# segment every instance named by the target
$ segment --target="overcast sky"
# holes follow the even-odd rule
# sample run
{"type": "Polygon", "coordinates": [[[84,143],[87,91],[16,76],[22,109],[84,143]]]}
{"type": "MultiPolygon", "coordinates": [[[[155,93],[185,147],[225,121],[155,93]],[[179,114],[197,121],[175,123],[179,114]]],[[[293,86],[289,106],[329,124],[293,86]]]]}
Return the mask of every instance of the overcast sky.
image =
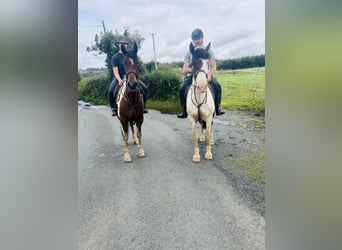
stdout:
{"type": "Polygon", "coordinates": [[[136,29],[145,39],[138,54],[143,62],[154,61],[152,33],[154,33],[156,56],[158,62],[165,62],[182,61],[191,41],[191,31],[196,28],[201,28],[204,33],[204,44],[211,42],[211,47],[217,59],[226,59],[265,54],[265,0],[120,0],[78,0],[78,69],[105,67],[104,56],[94,56],[92,52],[87,52],[86,47],[91,45],[94,40],[95,35],[103,31],[102,19],[107,29],[121,33],[127,28],[133,33],[136,29]]]}

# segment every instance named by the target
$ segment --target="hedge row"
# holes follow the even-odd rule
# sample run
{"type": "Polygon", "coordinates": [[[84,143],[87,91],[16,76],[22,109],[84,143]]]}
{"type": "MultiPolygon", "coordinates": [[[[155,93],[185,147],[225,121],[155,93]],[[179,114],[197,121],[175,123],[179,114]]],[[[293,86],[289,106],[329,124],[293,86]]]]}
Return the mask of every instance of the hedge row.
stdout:
{"type": "MultiPolygon", "coordinates": [[[[144,82],[148,87],[148,98],[159,100],[167,100],[175,96],[178,96],[180,85],[182,81],[180,74],[174,71],[170,70],[156,70],[154,71],[145,73],[144,75],[141,75],[140,80],[144,82]]],[[[107,76],[103,75],[91,78],[84,78],[78,82],[78,99],[86,102],[90,102],[97,105],[104,105],[108,104],[108,98],[107,100],[108,90],[111,81],[107,76]]]]}

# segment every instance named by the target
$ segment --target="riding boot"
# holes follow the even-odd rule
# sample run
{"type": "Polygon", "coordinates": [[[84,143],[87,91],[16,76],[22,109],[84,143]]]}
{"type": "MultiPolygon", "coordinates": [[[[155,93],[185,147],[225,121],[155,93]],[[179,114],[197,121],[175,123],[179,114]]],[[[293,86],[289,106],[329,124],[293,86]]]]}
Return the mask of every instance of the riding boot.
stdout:
{"type": "Polygon", "coordinates": [[[178,114],[177,117],[180,118],[187,118],[188,115],[186,111],[186,103],[185,105],[186,101],[185,99],[181,105],[182,107],[182,113],[178,114]]]}
{"type": "Polygon", "coordinates": [[[144,113],[148,113],[148,109],[145,102],[144,103],[144,113]]]}
{"type": "Polygon", "coordinates": [[[146,94],[143,90],[142,93],[143,91],[142,95],[144,106],[144,113],[148,113],[148,109],[146,103],[147,99],[146,94]]]}
{"type": "Polygon", "coordinates": [[[216,115],[219,115],[217,116],[222,115],[226,113],[220,108],[222,107],[217,107],[216,111],[216,115]]]}
{"type": "Polygon", "coordinates": [[[117,116],[117,114],[118,108],[116,107],[114,107],[110,110],[112,110],[112,116],[117,116]]]}
{"type": "Polygon", "coordinates": [[[113,101],[113,106],[111,110],[112,110],[112,116],[117,116],[118,112],[117,99],[117,95],[119,91],[120,87],[121,86],[117,85],[113,93],[114,103],[113,101]]]}

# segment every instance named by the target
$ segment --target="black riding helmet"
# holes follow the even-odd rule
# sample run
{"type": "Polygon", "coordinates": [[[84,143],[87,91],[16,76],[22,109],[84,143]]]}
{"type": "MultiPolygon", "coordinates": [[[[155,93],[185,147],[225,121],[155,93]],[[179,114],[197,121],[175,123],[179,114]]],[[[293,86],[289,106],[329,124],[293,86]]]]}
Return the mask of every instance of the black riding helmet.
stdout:
{"type": "Polygon", "coordinates": [[[127,38],[123,36],[122,37],[121,35],[117,38],[116,43],[128,44],[129,42],[127,38]]]}
{"type": "Polygon", "coordinates": [[[201,38],[203,38],[204,35],[202,30],[198,28],[197,28],[193,30],[191,36],[192,39],[201,38]]]}

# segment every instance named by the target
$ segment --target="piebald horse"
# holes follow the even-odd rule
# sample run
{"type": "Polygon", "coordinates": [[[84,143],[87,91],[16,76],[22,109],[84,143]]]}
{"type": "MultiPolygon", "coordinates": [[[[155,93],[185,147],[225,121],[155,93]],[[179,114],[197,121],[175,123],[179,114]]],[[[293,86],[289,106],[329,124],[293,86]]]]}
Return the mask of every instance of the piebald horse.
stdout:
{"type": "Polygon", "coordinates": [[[128,131],[130,125],[132,132],[132,136],[135,144],[138,144],[139,149],[138,154],[139,157],[145,157],[145,154],[142,145],[141,139],[142,135],[141,128],[143,123],[144,117],[143,115],[144,111],[144,106],[143,97],[139,87],[138,88],[139,66],[139,59],[137,55],[138,48],[135,42],[133,50],[126,50],[124,46],[122,46],[122,51],[124,55],[124,66],[126,74],[126,78],[122,87],[119,95],[118,106],[118,118],[120,121],[122,137],[123,137],[124,162],[132,162],[132,159],[128,151],[128,131]]]}
{"type": "Polygon", "coordinates": [[[214,143],[212,129],[213,120],[215,112],[215,108],[214,99],[211,91],[208,86],[208,73],[210,68],[209,63],[209,51],[211,43],[208,44],[205,48],[199,47],[194,47],[192,43],[190,43],[190,51],[192,55],[192,69],[193,75],[192,84],[188,92],[186,106],[187,107],[188,119],[191,125],[194,142],[194,154],[192,160],[194,162],[200,162],[200,158],[196,123],[199,121],[201,128],[201,132],[200,141],[204,141],[207,140],[206,152],[204,158],[209,160],[212,159],[211,147],[214,143]]]}

